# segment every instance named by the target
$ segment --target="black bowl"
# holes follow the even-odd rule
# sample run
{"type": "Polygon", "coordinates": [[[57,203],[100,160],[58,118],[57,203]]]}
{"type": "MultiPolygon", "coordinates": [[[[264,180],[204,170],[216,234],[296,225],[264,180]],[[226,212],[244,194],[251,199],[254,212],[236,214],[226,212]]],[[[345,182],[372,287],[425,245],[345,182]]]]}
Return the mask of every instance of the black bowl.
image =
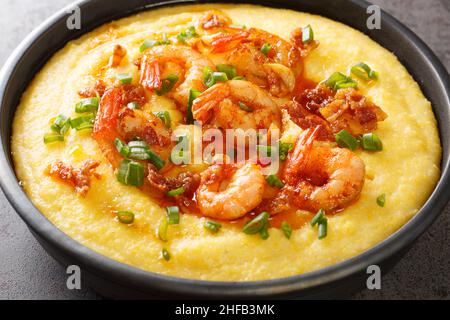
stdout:
{"type": "Polygon", "coordinates": [[[416,215],[398,231],[374,247],[355,257],[329,267],[301,275],[267,281],[245,282],[211,282],[176,278],[144,271],[110,259],[83,246],[63,233],[50,222],[36,209],[20,186],[14,172],[10,150],[11,123],[21,95],[35,74],[54,53],[69,41],[107,22],[142,10],[180,4],[211,2],[216,1],[194,1],[188,0],[162,1],[134,0],[86,0],[75,3],[81,8],[83,29],[71,31],[66,28],[67,13],[65,9],[51,17],[24,40],[7,61],[0,74],[1,111],[0,120],[2,151],[0,155],[0,183],[7,197],[32,232],[48,252],[64,265],[80,265],[84,278],[94,290],[107,297],[138,298],[167,297],[240,298],[259,297],[296,297],[300,298],[344,296],[364,286],[367,277],[366,268],[370,265],[380,265],[384,273],[412,244],[430,225],[441,212],[449,199],[450,191],[449,155],[450,105],[449,75],[433,53],[417,36],[387,13],[381,12],[381,30],[368,30],[366,24],[368,3],[360,0],[282,0],[244,1],[267,6],[286,8],[318,14],[344,23],[362,31],[384,47],[395,53],[420,85],[425,95],[432,103],[438,122],[443,151],[441,167],[442,175],[431,196],[416,215]]]}

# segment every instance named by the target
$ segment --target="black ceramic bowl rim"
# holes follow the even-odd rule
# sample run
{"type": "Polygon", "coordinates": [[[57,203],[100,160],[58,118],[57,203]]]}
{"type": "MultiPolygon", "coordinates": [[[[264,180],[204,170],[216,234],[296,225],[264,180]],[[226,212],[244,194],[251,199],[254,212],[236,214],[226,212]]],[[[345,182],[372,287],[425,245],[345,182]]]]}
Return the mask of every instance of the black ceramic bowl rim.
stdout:
{"type": "MultiPolygon", "coordinates": [[[[71,5],[55,14],[47,20],[26,38],[11,55],[0,72],[0,84],[2,125],[2,151],[0,155],[0,183],[2,188],[12,205],[31,230],[38,234],[44,240],[66,253],[75,260],[80,262],[90,271],[106,279],[121,279],[120,283],[145,291],[149,289],[168,291],[187,296],[194,294],[206,297],[224,296],[235,297],[265,297],[301,291],[332,283],[364,271],[369,265],[376,264],[383,260],[396,254],[409,245],[424,232],[441,212],[449,199],[450,191],[450,179],[448,145],[442,137],[448,137],[449,124],[439,123],[444,152],[441,177],[433,193],[415,216],[396,232],[380,243],[359,255],[344,261],[322,269],[295,276],[271,280],[244,282],[224,282],[193,280],[162,275],[146,271],[118,262],[93,251],[75,241],[57,228],[34,206],[20,186],[14,172],[10,152],[11,119],[4,119],[3,115],[15,111],[16,105],[4,102],[6,91],[15,89],[9,86],[17,65],[24,63],[23,55],[33,47],[39,38],[53,31],[57,22],[67,18],[67,10],[71,5]]],[[[411,31],[387,13],[382,12],[382,23],[394,29],[413,45],[426,60],[429,68],[439,80],[439,100],[442,105],[438,111],[434,106],[435,113],[443,113],[442,117],[449,119],[450,102],[449,95],[450,81],[448,73],[430,49],[411,31]]],[[[142,10],[144,1],[134,0],[128,1],[129,12],[114,12],[117,1],[108,1],[109,6],[102,9],[105,14],[84,33],[108,21],[142,10]]],[[[190,0],[180,0],[153,3],[145,6],[145,9],[176,4],[190,4],[194,2],[190,0]]],[[[95,6],[102,2],[98,0],[84,0],[73,3],[83,8],[87,5],[95,6]]],[[[244,1],[279,7],[280,1],[244,1]]],[[[354,5],[364,8],[371,4],[361,0],[348,0],[354,5]]],[[[30,70],[38,71],[42,65],[37,66],[29,66],[30,70]]],[[[28,78],[21,89],[25,89],[29,82],[28,78]]],[[[58,50],[49,47],[52,54],[58,50]]],[[[202,3],[211,1],[194,1],[202,3]]],[[[302,1],[291,1],[296,3],[302,1]]]]}

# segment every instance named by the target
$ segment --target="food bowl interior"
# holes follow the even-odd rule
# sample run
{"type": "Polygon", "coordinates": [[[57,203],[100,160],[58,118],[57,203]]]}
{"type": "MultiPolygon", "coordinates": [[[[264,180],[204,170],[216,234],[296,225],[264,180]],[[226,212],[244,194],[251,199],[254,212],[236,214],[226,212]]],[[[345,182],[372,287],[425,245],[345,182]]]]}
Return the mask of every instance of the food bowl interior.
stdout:
{"type": "Polygon", "coordinates": [[[385,259],[402,250],[421,234],[437,216],[446,204],[450,192],[448,172],[449,156],[450,105],[449,98],[449,77],[447,72],[427,46],[412,33],[389,15],[383,12],[381,16],[381,29],[369,30],[366,25],[368,14],[366,10],[370,3],[358,0],[262,0],[236,1],[236,3],[248,3],[297,10],[321,15],[344,23],[361,31],[386,48],[394,53],[419,84],[425,95],[432,103],[438,123],[443,152],[442,163],[442,176],[433,194],[418,214],[396,233],[375,247],[356,257],[334,266],[306,274],[283,279],[246,283],[223,283],[186,280],[152,274],[111,260],[93,252],[70,239],[57,229],[33,206],[20,187],[14,173],[10,150],[11,126],[15,110],[22,94],[36,73],[54,53],[64,46],[67,42],[109,21],[126,16],[139,11],[171,5],[199,3],[222,3],[231,1],[201,1],[181,0],[177,1],[121,0],[88,0],[75,2],[82,10],[82,30],[69,30],[66,26],[67,12],[63,10],[53,16],[31,34],[15,51],[2,69],[0,81],[1,109],[0,126],[3,152],[0,156],[1,185],[10,201],[31,229],[46,243],[59,249],[94,273],[102,272],[105,278],[116,278],[144,291],[149,287],[158,288],[164,291],[207,296],[264,296],[299,291],[344,279],[357,272],[361,272],[368,265],[385,259]]]}

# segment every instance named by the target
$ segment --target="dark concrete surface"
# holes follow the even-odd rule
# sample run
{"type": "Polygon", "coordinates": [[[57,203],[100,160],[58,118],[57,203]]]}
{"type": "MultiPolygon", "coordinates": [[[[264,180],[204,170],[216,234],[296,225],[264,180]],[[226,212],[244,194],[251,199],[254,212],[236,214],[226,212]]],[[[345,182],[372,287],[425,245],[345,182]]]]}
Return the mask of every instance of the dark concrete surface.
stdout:
{"type": "MultiPolygon", "coordinates": [[[[0,190],[0,299],[94,299],[99,297],[87,288],[71,291],[66,288],[66,276],[64,270],[43,250],[11,207],[0,190]]],[[[411,251],[382,280],[382,289],[377,291],[364,290],[352,297],[356,299],[450,299],[450,240],[449,236],[450,224],[450,205],[434,224],[415,244],[411,251]]],[[[450,71],[450,0],[373,0],[373,4],[378,4],[412,29],[431,47],[450,71]]],[[[71,2],[71,0],[0,0],[0,66],[4,63],[7,57],[25,36],[50,15],[71,2]]]]}

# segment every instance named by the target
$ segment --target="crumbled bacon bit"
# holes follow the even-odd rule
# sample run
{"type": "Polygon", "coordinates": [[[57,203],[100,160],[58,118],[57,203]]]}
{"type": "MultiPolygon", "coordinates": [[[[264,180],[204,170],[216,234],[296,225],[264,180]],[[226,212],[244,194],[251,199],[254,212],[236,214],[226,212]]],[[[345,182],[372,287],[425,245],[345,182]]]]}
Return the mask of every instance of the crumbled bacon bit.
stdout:
{"type": "Polygon", "coordinates": [[[379,107],[368,99],[354,88],[341,89],[337,91],[332,90],[323,84],[319,84],[315,88],[303,90],[302,93],[295,98],[295,103],[284,106],[293,119],[293,121],[305,130],[309,122],[313,125],[321,124],[319,119],[327,122],[327,126],[332,132],[336,133],[344,129],[355,135],[363,134],[377,129],[377,122],[382,121],[387,117],[386,113],[379,107]]]}
{"type": "Polygon", "coordinates": [[[117,43],[114,47],[112,56],[110,58],[108,65],[110,67],[115,67],[119,66],[123,59],[126,55],[127,54],[127,50],[122,46],[118,44],[117,43]]]}
{"type": "Polygon", "coordinates": [[[222,13],[218,11],[211,11],[205,14],[202,18],[201,18],[199,23],[202,28],[206,30],[219,27],[223,27],[227,26],[231,23],[231,19],[222,13]]]}
{"type": "Polygon", "coordinates": [[[95,81],[95,83],[94,87],[89,87],[82,89],[78,92],[79,96],[83,98],[90,98],[98,96],[101,97],[105,93],[106,89],[106,85],[103,80],[99,79],[95,81]]]}
{"type": "Polygon", "coordinates": [[[308,43],[307,44],[303,43],[302,36],[302,29],[298,28],[292,32],[291,37],[291,43],[292,41],[294,47],[299,51],[302,57],[306,56],[319,45],[317,41],[314,40],[308,43]]]}
{"type": "Polygon", "coordinates": [[[99,162],[92,159],[88,159],[81,164],[80,168],[75,168],[70,165],[58,160],[48,166],[45,173],[55,179],[60,180],[74,187],[77,194],[83,197],[86,195],[89,190],[90,186],[91,179],[91,175],[100,180],[100,175],[95,172],[95,169],[99,166],[99,162]]]}
{"type": "Polygon", "coordinates": [[[196,189],[197,189],[200,182],[200,175],[190,172],[184,172],[180,173],[177,177],[173,178],[168,178],[159,173],[153,165],[148,165],[148,174],[147,178],[151,186],[156,189],[166,194],[168,191],[182,187],[185,189],[184,196],[192,196],[196,189]]]}

